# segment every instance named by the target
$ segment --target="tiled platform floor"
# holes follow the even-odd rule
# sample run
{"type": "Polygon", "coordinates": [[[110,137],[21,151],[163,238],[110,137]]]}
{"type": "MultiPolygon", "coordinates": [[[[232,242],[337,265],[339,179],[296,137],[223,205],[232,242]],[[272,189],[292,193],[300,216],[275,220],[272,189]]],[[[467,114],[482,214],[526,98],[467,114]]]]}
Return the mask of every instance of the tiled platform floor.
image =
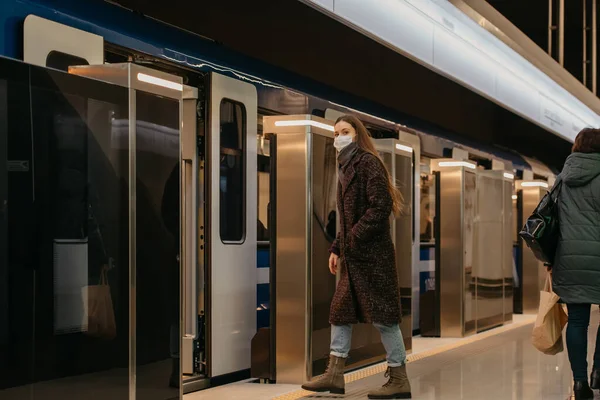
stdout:
{"type": "MultiPolygon", "coordinates": [[[[413,399],[468,400],[474,399],[495,400],[567,400],[571,394],[571,374],[566,352],[553,357],[543,355],[530,345],[532,316],[516,316],[513,324],[466,339],[435,339],[415,338],[414,345],[415,350],[410,359],[408,369],[413,388],[413,399]]],[[[346,396],[316,395],[301,391],[297,385],[267,385],[252,383],[240,383],[203,391],[185,396],[185,400],[224,399],[243,399],[247,400],[264,399],[290,400],[312,398],[366,399],[366,393],[372,388],[381,385],[384,381],[383,373],[375,373],[386,369],[385,364],[373,366],[369,369],[347,374],[346,396]]],[[[595,308],[590,331],[590,358],[592,353],[599,316],[595,308]]]]}

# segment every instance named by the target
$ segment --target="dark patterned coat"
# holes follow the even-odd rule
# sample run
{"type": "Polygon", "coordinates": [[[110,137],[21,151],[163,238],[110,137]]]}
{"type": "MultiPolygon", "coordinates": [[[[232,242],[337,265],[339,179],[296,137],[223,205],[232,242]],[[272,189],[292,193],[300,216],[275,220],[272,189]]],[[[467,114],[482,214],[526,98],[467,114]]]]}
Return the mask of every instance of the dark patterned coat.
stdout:
{"type": "Polygon", "coordinates": [[[387,188],[387,178],[383,164],[378,158],[362,150],[359,151],[343,170],[343,182],[338,183],[337,199],[340,216],[340,231],[330,250],[340,256],[341,266],[340,280],[332,301],[329,322],[335,325],[362,323],[379,323],[387,325],[397,324],[401,321],[400,302],[398,279],[395,264],[395,251],[390,232],[390,218],[392,211],[392,199],[387,188]]]}

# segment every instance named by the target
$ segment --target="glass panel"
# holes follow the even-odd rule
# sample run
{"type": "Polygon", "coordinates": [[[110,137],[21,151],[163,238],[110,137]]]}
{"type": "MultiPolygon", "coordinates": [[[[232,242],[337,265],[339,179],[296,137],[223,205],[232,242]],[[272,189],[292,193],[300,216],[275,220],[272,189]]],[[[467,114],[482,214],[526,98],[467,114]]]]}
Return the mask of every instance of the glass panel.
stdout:
{"type": "Polygon", "coordinates": [[[398,276],[401,299],[401,306],[402,318],[401,329],[404,334],[405,345],[408,350],[412,349],[412,270],[413,218],[412,214],[413,200],[413,189],[412,184],[413,168],[412,157],[408,157],[399,155],[395,155],[395,172],[396,184],[402,195],[404,200],[402,212],[396,219],[395,229],[396,245],[396,260],[398,271],[398,276]]]}
{"type": "Polygon", "coordinates": [[[220,234],[222,242],[243,242],[245,237],[245,179],[246,123],[246,111],[244,105],[230,100],[222,100],[220,107],[220,234]]]}
{"type": "MultiPolygon", "coordinates": [[[[330,334],[329,315],[329,310],[336,283],[336,277],[330,273],[327,266],[329,255],[328,250],[335,238],[337,225],[336,220],[337,169],[336,153],[333,143],[333,139],[313,133],[312,138],[312,184],[311,190],[313,194],[312,237],[313,252],[312,257],[312,334],[314,338],[328,338],[330,334]]],[[[328,352],[329,340],[312,340],[313,375],[321,374],[327,365],[324,357],[328,352]]],[[[358,339],[361,335],[360,327],[357,326],[352,339],[358,339]]],[[[278,207],[286,207],[283,203],[278,207]]]]}
{"type": "Polygon", "coordinates": [[[34,383],[27,398],[89,398],[93,394],[119,399],[128,399],[128,331],[129,309],[128,274],[128,185],[127,140],[121,141],[115,129],[115,121],[128,121],[127,90],[63,73],[1,60],[1,73],[18,70],[30,75],[31,86],[13,76],[5,80],[10,101],[8,108],[8,224],[9,228],[8,287],[8,351],[7,364],[1,372],[3,380],[0,390],[2,399],[23,398],[23,385],[34,383]]]}
{"type": "MultiPolygon", "coordinates": [[[[8,340],[9,325],[8,278],[8,223],[7,219],[8,215],[8,182],[7,159],[7,111],[8,97],[6,81],[0,79],[0,375],[8,367],[6,356],[8,340]]],[[[0,392],[2,385],[0,382],[0,392]]]]}
{"type": "Polygon", "coordinates": [[[180,169],[179,165],[180,149],[180,105],[177,101],[138,91],[136,97],[136,193],[136,299],[137,303],[136,344],[137,369],[136,380],[137,398],[148,400],[178,397],[179,391],[171,386],[177,386],[180,379],[179,371],[180,305],[180,269],[178,260],[180,248],[180,169]]]}
{"type": "Polygon", "coordinates": [[[30,230],[36,223],[31,216],[33,197],[31,162],[30,106],[28,77],[29,69],[26,65],[0,58],[0,149],[0,165],[0,189],[3,193],[0,197],[2,212],[0,231],[0,390],[0,398],[13,400],[30,398],[33,379],[33,315],[34,261],[33,252],[28,251],[28,243],[32,238],[30,230]]]}

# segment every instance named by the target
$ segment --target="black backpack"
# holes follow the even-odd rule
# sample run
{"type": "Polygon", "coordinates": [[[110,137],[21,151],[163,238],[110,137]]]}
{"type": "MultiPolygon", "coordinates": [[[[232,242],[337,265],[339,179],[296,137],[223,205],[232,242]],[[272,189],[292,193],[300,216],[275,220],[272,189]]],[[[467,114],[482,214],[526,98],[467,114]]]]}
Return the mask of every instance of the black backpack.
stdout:
{"type": "Polygon", "coordinates": [[[532,214],[527,220],[519,235],[532,251],[537,259],[547,265],[553,265],[560,232],[559,225],[558,209],[559,207],[558,200],[560,193],[562,182],[559,180],[553,188],[542,199],[532,214]]]}

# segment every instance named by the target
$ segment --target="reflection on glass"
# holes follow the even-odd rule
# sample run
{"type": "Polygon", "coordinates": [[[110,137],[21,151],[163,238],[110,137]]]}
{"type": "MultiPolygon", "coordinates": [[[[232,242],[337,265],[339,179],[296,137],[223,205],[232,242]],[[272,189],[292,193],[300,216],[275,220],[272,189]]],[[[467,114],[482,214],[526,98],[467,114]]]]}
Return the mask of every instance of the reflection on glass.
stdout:
{"type": "Polygon", "coordinates": [[[220,237],[223,242],[243,242],[245,235],[245,170],[244,166],[246,145],[246,110],[243,104],[226,99],[221,101],[220,110],[220,155],[221,159],[220,166],[220,237]]]}
{"type": "Polygon", "coordinates": [[[435,207],[435,189],[434,176],[427,174],[421,174],[421,195],[420,214],[421,218],[420,225],[420,241],[423,243],[433,243],[435,240],[434,229],[435,207]]]}
{"type": "Polygon", "coordinates": [[[8,264],[0,263],[0,309],[8,305],[7,315],[0,312],[0,383],[0,399],[47,398],[88,398],[101,389],[107,398],[128,399],[128,344],[129,296],[128,273],[128,148],[112,136],[111,120],[128,120],[127,90],[87,79],[7,60],[0,60],[0,134],[7,142],[7,157],[0,162],[8,166],[8,191],[5,209],[0,203],[0,225],[5,215],[9,230],[1,247],[8,249],[8,264]]]}
{"type": "MultiPolygon", "coordinates": [[[[402,319],[401,328],[403,332],[412,332],[412,308],[413,304],[412,299],[412,264],[413,222],[412,207],[413,195],[412,178],[413,174],[412,161],[412,157],[395,155],[395,173],[396,185],[402,194],[404,201],[402,213],[396,217],[395,226],[396,252],[396,260],[398,271],[398,277],[401,299],[401,305],[402,319]]],[[[404,339],[407,349],[412,349],[412,342],[411,335],[406,334],[404,339]]]]}
{"type": "MultiPolygon", "coordinates": [[[[312,246],[313,250],[312,259],[312,321],[313,337],[329,337],[329,311],[332,298],[335,291],[336,277],[330,273],[328,268],[329,248],[336,235],[336,218],[337,168],[336,151],[332,144],[334,139],[314,134],[312,138],[312,183],[311,188],[313,201],[312,230],[312,246]]],[[[313,363],[313,374],[321,374],[327,365],[325,356],[328,352],[329,340],[314,340],[312,349],[313,363]]],[[[355,337],[360,338],[359,332],[355,337]]]]}

